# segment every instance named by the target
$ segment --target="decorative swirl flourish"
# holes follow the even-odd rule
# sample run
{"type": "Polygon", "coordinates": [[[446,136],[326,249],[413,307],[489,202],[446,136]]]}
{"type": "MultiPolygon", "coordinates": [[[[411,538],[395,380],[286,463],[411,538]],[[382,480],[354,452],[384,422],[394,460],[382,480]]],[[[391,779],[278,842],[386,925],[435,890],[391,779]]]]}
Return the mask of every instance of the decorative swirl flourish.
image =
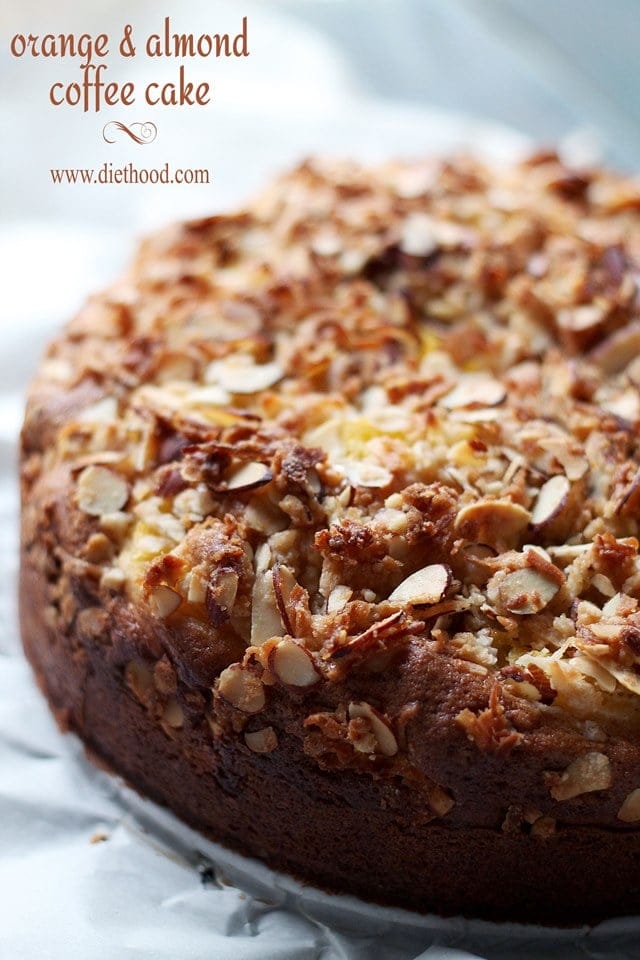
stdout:
{"type": "Polygon", "coordinates": [[[128,126],[118,121],[109,121],[104,127],[102,132],[103,138],[107,143],[111,144],[116,142],[116,138],[111,138],[116,132],[125,134],[129,137],[136,143],[142,145],[150,143],[156,139],[157,133],[157,126],[152,122],[136,122],[132,123],[128,126]]]}

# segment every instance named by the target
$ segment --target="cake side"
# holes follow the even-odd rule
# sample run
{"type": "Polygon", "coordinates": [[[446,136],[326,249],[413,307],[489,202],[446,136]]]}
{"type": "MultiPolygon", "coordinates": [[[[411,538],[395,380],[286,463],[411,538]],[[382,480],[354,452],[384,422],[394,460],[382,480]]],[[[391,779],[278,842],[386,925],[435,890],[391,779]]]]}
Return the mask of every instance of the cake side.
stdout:
{"type": "Polygon", "coordinates": [[[640,342],[636,278],[639,194],[633,183],[599,171],[571,172],[550,154],[495,170],[468,159],[397,164],[375,170],[309,162],[278,183],[244,213],[178,226],[146,242],[129,276],[85,307],[49,351],[31,393],[23,435],[22,625],[25,648],[57,715],[129,781],[207,834],[324,886],[421,910],[548,922],[579,922],[637,909],[640,802],[638,549],[637,348],[640,342]]]}

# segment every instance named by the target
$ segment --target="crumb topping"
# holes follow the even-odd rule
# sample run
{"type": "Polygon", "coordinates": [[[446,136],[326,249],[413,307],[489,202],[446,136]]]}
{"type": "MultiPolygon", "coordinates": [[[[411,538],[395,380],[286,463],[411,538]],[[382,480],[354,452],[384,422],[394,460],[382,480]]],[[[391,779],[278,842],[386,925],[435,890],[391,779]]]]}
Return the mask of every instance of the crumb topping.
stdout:
{"type": "MultiPolygon", "coordinates": [[[[127,596],[178,631],[189,622],[237,652],[220,675],[217,693],[242,712],[260,713],[270,683],[295,692],[352,671],[393,669],[393,654],[410,643],[424,644],[493,680],[491,702],[484,712],[464,711],[458,720],[470,737],[499,749],[518,738],[504,718],[500,695],[506,691],[544,709],[604,723],[640,711],[639,433],[640,417],[640,184],[599,170],[572,171],[548,153],[509,167],[491,167],[469,158],[387,164],[372,171],[348,164],[310,160],[278,181],[242,214],[206,218],[168,229],[145,242],[130,273],[105,293],[90,300],[47,354],[29,405],[25,443],[46,420],[55,432],[36,452],[43,472],[65,464],[75,477],[74,506],[86,519],[85,559],[99,567],[103,590],[127,596]]],[[[327,714],[309,725],[329,728],[337,749],[390,758],[399,750],[389,719],[365,701],[352,701],[338,719],[327,714]]],[[[557,799],[605,787],[610,774],[594,752],[549,786],[557,799]]],[[[279,742],[271,726],[246,733],[247,749],[268,754],[279,742]]],[[[179,704],[171,700],[162,721],[174,731],[182,722],[179,704]]],[[[621,808],[621,820],[638,819],[635,793],[621,808]]],[[[152,680],[133,673],[128,682],[140,690],[152,680]]]]}

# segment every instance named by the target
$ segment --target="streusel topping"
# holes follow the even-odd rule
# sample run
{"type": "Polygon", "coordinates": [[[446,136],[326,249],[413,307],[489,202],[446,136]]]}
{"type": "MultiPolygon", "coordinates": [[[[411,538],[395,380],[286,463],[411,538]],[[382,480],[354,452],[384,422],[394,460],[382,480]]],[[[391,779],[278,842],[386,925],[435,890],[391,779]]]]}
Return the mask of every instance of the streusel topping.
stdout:
{"type": "MultiPolygon", "coordinates": [[[[360,669],[385,669],[393,650],[410,641],[429,644],[542,707],[604,722],[637,710],[640,687],[640,562],[638,557],[640,377],[640,184],[601,171],[568,169],[551,153],[508,167],[490,167],[469,158],[396,163],[373,169],[313,160],[283,177],[244,212],[178,225],[146,241],[129,276],[85,306],[47,356],[30,415],[42,417],[47,395],[63,390],[66,406],[55,436],[42,452],[42,469],[68,464],[75,474],[75,504],[91,530],[82,555],[99,569],[103,589],[127,594],[177,630],[188,621],[210,639],[258,657],[291,689],[360,669]]],[[[218,688],[250,714],[262,709],[262,684],[236,664],[225,669],[218,688]]],[[[351,703],[348,717],[389,757],[398,748],[394,736],[367,703],[351,703]]],[[[275,733],[269,728],[250,734],[255,752],[273,750],[275,733]]]]}

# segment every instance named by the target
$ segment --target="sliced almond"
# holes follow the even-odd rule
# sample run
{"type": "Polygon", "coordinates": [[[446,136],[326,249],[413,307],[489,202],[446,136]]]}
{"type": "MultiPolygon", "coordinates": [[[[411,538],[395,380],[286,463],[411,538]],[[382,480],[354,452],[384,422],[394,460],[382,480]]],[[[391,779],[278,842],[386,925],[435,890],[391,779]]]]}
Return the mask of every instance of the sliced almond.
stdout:
{"type": "Polygon", "coordinates": [[[559,584],[541,572],[530,567],[524,567],[509,574],[499,583],[498,592],[500,600],[505,608],[511,613],[518,615],[525,615],[538,613],[548,605],[558,592],[559,584]]]}
{"type": "Polygon", "coordinates": [[[589,471],[589,464],[583,449],[568,437],[560,436],[553,436],[545,438],[541,438],[539,442],[540,447],[555,457],[561,466],[568,480],[572,482],[580,480],[589,471]]]}
{"type": "Polygon", "coordinates": [[[105,397],[84,408],[78,417],[78,422],[89,423],[103,423],[115,421],[118,417],[118,403],[116,397],[105,397]]]}
{"type": "Polygon", "coordinates": [[[597,337],[607,318],[608,309],[596,304],[585,304],[559,310],[557,317],[558,333],[565,348],[573,352],[581,352],[590,346],[597,337]]]}
{"type": "Polygon", "coordinates": [[[290,686],[305,688],[318,682],[320,675],[314,664],[313,659],[305,648],[291,639],[283,639],[276,644],[271,654],[270,661],[271,669],[282,682],[290,686]]]}
{"type": "Polygon", "coordinates": [[[340,465],[344,469],[351,484],[367,488],[382,488],[387,486],[393,481],[393,475],[384,467],[378,464],[368,461],[344,460],[340,465]]]}
{"type": "Polygon", "coordinates": [[[248,732],[244,734],[245,741],[250,750],[256,753],[263,754],[272,752],[277,748],[278,744],[277,736],[272,727],[268,726],[256,731],[248,732]]]}
{"type": "Polygon", "coordinates": [[[210,622],[216,627],[220,627],[229,620],[236,600],[239,583],[239,576],[235,571],[219,567],[214,570],[211,580],[205,587],[204,602],[210,622]]]}
{"type": "Polygon", "coordinates": [[[456,518],[454,526],[461,536],[470,541],[495,546],[512,543],[528,527],[531,517],[530,512],[522,506],[509,500],[481,500],[461,508],[456,518]]]}
{"type": "Polygon", "coordinates": [[[635,321],[615,331],[599,343],[589,354],[589,359],[594,363],[607,375],[614,375],[625,369],[640,353],[640,321],[635,321]]]}
{"type": "Polygon", "coordinates": [[[632,423],[640,419],[640,394],[637,388],[633,387],[610,394],[600,401],[601,408],[617,417],[632,423]]]}
{"type": "Polygon", "coordinates": [[[279,613],[286,633],[295,636],[292,624],[288,614],[288,607],[290,595],[297,582],[292,572],[286,565],[280,564],[275,564],[273,570],[273,589],[279,613]]]}
{"type": "Polygon", "coordinates": [[[607,756],[598,752],[590,752],[575,759],[561,775],[555,774],[547,774],[547,780],[551,783],[550,792],[554,800],[565,801],[585,793],[608,789],[611,785],[612,779],[610,762],[607,756]]]}
{"type": "Polygon", "coordinates": [[[567,504],[571,486],[565,474],[558,474],[547,480],[541,488],[531,513],[531,524],[534,528],[541,529],[548,525],[557,518],[567,504]]]}
{"type": "Polygon", "coordinates": [[[242,668],[240,664],[233,664],[222,671],[219,678],[217,689],[218,694],[226,700],[230,705],[247,714],[259,713],[264,707],[266,700],[263,684],[257,676],[242,668]]]}
{"type": "Polygon", "coordinates": [[[615,507],[615,515],[629,513],[636,514],[638,503],[640,500],[640,470],[638,470],[632,481],[618,501],[615,507]]]}
{"type": "Polygon", "coordinates": [[[152,589],[149,595],[149,605],[153,616],[162,619],[169,617],[180,605],[182,601],[181,595],[170,587],[164,584],[161,584],[152,589]]]}
{"type": "Polygon", "coordinates": [[[640,674],[632,668],[623,666],[609,660],[599,659],[599,664],[614,677],[617,682],[626,689],[635,694],[640,696],[640,674]]]}
{"type": "Polygon", "coordinates": [[[205,375],[207,381],[217,383],[230,393],[237,394],[250,394],[257,393],[275,385],[284,375],[284,371],[276,361],[257,365],[251,356],[239,354],[216,361],[210,365],[205,375]]]}
{"type": "Polygon", "coordinates": [[[591,330],[598,327],[603,321],[605,316],[605,312],[600,306],[593,304],[586,304],[575,307],[560,310],[558,316],[558,324],[561,329],[568,330],[572,332],[579,332],[591,330]]]}
{"type": "Polygon", "coordinates": [[[251,629],[251,645],[257,646],[274,637],[280,637],[285,632],[277,604],[273,582],[273,574],[270,569],[256,574],[252,594],[251,629]]]}
{"type": "Polygon", "coordinates": [[[92,465],[86,467],[80,474],[77,481],[76,494],[78,506],[86,513],[93,516],[100,516],[122,510],[129,498],[129,487],[127,482],[119,475],[104,467],[92,465]]]}
{"type": "Polygon", "coordinates": [[[342,609],[349,601],[353,595],[353,589],[343,584],[337,584],[331,591],[327,600],[327,613],[336,613],[342,609]]]}
{"type": "Polygon", "coordinates": [[[417,257],[426,257],[438,250],[438,243],[432,225],[432,220],[428,215],[420,213],[412,213],[407,216],[403,224],[399,247],[405,253],[417,257]]]}
{"type": "Polygon", "coordinates": [[[491,407],[499,405],[506,399],[507,391],[503,384],[494,378],[480,374],[469,374],[461,379],[457,385],[439,401],[440,405],[450,410],[468,407],[491,407]]]}
{"type": "Polygon", "coordinates": [[[443,598],[452,580],[452,570],[447,564],[431,564],[413,573],[403,581],[393,590],[388,599],[390,603],[421,605],[429,605],[437,603],[443,598]]]}
{"type": "Polygon", "coordinates": [[[262,463],[253,461],[243,464],[234,470],[227,476],[225,486],[220,488],[221,492],[228,491],[242,492],[258,488],[268,483],[273,479],[273,475],[269,467],[262,463]]]}
{"type": "Polygon", "coordinates": [[[376,751],[389,758],[397,754],[398,746],[396,738],[386,720],[366,702],[359,701],[349,703],[348,713],[351,720],[362,718],[367,720],[375,740],[376,751]]]}
{"type": "Polygon", "coordinates": [[[617,814],[617,818],[624,822],[630,823],[640,821],[640,789],[637,788],[630,792],[625,799],[617,814]]]}

